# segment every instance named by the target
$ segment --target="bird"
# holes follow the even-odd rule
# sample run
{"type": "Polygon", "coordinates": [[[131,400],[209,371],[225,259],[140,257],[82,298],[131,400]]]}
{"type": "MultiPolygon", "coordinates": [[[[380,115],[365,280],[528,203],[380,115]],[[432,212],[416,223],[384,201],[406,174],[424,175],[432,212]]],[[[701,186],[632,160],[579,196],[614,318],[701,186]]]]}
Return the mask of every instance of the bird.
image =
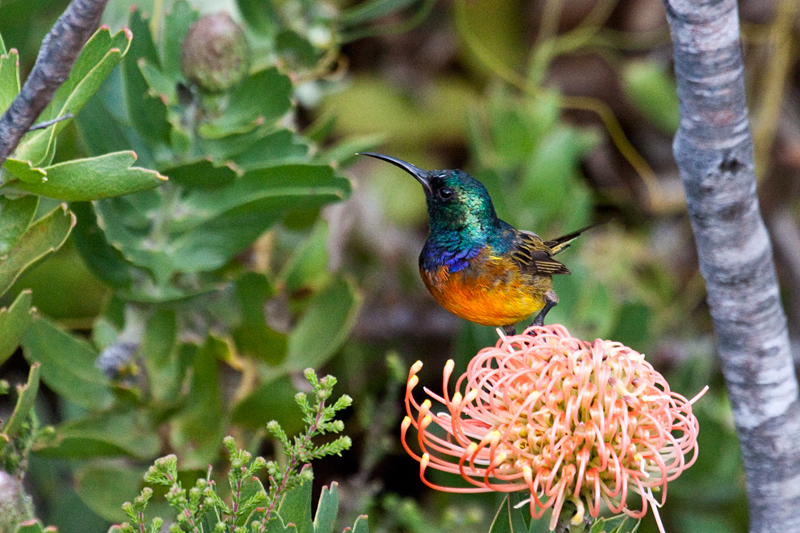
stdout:
{"type": "Polygon", "coordinates": [[[598,222],[552,240],[545,241],[533,232],[517,229],[498,217],[488,191],[482,183],[466,172],[455,169],[426,171],[395,157],[373,152],[361,152],[357,154],[379,159],[397,166],[413,176],[423,186],[429,218],[429,234],[419,256],[419,271],[424,284],[437,302],[456,316],[481,325],[501,327],[508,336],[516,333],[516,324],[536,314],[531,325],[542,326],[546,315],[560,301],[552,287],[552,275],[570,274],[569,268],[552,257],[566,249],[581,233],[608,221],[598,222]]]}

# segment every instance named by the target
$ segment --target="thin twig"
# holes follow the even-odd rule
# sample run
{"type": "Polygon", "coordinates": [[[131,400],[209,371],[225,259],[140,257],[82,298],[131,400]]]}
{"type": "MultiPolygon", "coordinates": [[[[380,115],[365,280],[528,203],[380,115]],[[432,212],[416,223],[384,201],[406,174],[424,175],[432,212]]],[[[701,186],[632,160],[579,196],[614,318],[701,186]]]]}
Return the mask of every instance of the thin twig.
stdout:
{"type": "Polygon", "coordinates": [[[82,48],[98,26],[101,15],[108,0],[73,0],[42,42],[36,62],[22,89],[0,120],[0,166],[9,157],[19,143],[23,135],[28,132],[36,119],[49,103],[59,87],[68,77],[71,69],[82,48]]]}
{"type": "Polygon", "coordinates": [[[75,116],[71,113],[67,113],[63,115],[53,119],[41,122],[29,128],[28,131],[33,131],[45,129],[59,122],[73,118],[75,116]]]}

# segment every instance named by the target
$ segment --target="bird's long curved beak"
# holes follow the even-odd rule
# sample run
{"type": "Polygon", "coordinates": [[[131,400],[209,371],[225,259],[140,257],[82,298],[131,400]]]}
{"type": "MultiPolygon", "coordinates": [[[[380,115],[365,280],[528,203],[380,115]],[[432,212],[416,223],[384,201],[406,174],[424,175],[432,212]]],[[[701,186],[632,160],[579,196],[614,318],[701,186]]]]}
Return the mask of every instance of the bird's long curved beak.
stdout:
{"type": "Polygon", "coordinates": [[[386,161],[404,170],[413,176],[418,181],[421,183],[425,191],[426,195],[432,192],[431,186],[429,181],[430,177],[430,172],[419,168],[405,161],[389,156],[383,154],[368,152],[362,152],[355,155],[364,155],[386,161]]]}

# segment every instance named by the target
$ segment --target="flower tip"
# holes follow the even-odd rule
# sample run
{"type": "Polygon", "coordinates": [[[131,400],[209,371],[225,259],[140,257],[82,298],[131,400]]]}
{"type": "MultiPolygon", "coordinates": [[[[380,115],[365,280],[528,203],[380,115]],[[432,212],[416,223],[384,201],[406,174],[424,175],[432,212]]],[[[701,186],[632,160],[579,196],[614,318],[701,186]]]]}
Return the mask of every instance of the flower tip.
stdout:
{"type": "Polygon", "coordinates": [[[423,473],[427,467],[430,461],[430,457],[428,453],[426,452],[425,454],[424,452],[420,461],[420,472],[423,473]]]}
{"type": "Polygon", "coordinates": [[[417,374],[421,369],[423,365],[422,361],[418,360],[411,366],[410,370],[410,374],[413,375],[417,374]]]}
{"type": "Polygon", "coordinates": [[[448,373],[452,373],[455,364],[453,359],[449,359],[446,363],[444,369],[444,371],[448,373]]]}
{"type": "Polygon", "coordinates": [[[409,416],[405,416],[401,423],[401,430],[403,431],[407,431],[410,426],[411,426],[412,422],[411,418],[409,416]]]}

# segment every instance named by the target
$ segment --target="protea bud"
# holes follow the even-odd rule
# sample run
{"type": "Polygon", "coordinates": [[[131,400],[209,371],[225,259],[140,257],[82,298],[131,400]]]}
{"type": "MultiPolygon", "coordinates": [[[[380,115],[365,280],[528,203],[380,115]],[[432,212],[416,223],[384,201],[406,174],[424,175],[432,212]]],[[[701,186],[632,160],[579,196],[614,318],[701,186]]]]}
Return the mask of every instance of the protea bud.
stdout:
{"type": "Polygon", "coordinates": [[[249,71],[249,47],[242,28],[225,12],[202,17],[191,26],[181,46],[180,66],[185,77],[206,93],[219,93],[227,91],[242,81],[249,71]]]}

